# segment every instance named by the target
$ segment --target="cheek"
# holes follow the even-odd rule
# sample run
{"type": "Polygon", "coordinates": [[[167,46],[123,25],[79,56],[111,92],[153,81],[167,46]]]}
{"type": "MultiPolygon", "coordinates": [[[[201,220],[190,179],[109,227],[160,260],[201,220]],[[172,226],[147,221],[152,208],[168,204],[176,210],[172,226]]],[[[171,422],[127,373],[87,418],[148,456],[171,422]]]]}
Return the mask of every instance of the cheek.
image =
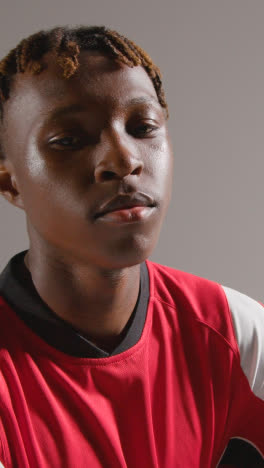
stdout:
{"type": "Polygon", "coordinates": [[[20,185],[21,197],[24,203],[25,211],[31,223],[43,231],[50,230],[61,230],[62,223],[67,224],[67,219],[72,221],[71,216],[78,215],[78,210],[80,210],[80,206],[74,196],[73,183],[62,175],[50,170],[42,159],[38,158],[36,154],[31,158],[29,153],[24,165],[18,172],[18,177],[22,182],[20,185]]]}
{"type": "Polygon", "coordinates": [[[151,145],[151,165],[153,173],[152,174],[161,193],[163,199],[166,194],[170,195],[172,183],[173,175],[173,168],[174,164],[172,150],[168,142],[163,140],[162,142],[151,145]]]}

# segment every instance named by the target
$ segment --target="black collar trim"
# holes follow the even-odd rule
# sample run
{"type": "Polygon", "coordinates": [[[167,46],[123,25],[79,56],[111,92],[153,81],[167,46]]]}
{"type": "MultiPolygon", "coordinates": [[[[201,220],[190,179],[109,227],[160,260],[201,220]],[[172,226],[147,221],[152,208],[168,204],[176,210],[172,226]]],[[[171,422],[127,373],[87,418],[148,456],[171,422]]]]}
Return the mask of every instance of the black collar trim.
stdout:
{"type": "Polygon", "coordinates": [[[34,285],[29,271],[24,264],[24,257],[28,249],[13,256],[0,275],[0,293],[23,322],[34,332],[48,343],[48,344],[61,351],[72,356],[88,358],[100,358],[107,357],[122,353],[136,344],[141,337],[146,319],[149,297],[149,276],[146,262],[140,263],[140,290],[136,305],[132,314],[127,324],[120,337],[120,342],[112,352],[108,352],[96,346],[85,337],[80,334],[69,324],[56,315],[47,305],[39,295],[34,285]]]}

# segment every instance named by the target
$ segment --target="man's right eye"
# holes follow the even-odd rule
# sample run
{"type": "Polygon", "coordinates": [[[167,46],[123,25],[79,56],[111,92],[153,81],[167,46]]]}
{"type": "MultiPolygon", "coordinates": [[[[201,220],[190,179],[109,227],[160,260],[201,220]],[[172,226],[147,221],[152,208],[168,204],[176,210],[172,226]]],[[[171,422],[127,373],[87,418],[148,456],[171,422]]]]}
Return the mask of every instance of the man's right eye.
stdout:
{"type": "Polygon", "coordinates": [[[81,140],[79,137],[67,136],[69,137],[58,138],[60,139],[56,138],[50,140],[49,144],[53,146],[57,146],[63,148],[73,148],[80,147],[81,145],[81,140]]]}

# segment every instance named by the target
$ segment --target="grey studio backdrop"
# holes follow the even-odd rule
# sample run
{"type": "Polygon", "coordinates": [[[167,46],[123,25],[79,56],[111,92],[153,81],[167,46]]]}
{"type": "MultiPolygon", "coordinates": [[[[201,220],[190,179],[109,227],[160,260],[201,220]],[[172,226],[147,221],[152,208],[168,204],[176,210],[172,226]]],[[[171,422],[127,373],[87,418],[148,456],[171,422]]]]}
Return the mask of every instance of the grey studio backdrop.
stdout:
{"type": "MultiPolygon", "coordinates": [[[[182,0],[167,1],[137,0],[65,0],[21,0],[16,2],[0,0],[0,56],[2,57],[24,37],[40,29],[65,24],[104,24],[115,29],[139,43],[161,68],[170,112],[169,127],[175,155],[174,189],[171,203],[159,241],[151,260],[205,277],[237,289],[259,300],[264,301],[263,267],[264,261],[263,239],[264,235],[263,208],[264,132],[264,1],[220,0],[216,1],[182,0]]],[[[10,205],[0,196],[0,270],[15,253],[28,248],[28,242],[24,212],[10,205]]]]}

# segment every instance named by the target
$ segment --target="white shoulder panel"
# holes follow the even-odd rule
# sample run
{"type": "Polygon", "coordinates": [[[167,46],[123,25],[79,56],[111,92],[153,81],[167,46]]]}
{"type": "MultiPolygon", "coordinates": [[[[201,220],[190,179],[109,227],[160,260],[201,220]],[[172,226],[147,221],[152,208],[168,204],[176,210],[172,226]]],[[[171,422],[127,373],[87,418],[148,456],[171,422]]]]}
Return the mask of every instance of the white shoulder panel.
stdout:
{"type": "Polygon", "coordinates": [[[240,352],[241,362],[241,366],[255,395],[264,400],[264,307],[256,301],[245,295],[235,290],[223,286],[229,305],[237,341],[240,352]]]}

